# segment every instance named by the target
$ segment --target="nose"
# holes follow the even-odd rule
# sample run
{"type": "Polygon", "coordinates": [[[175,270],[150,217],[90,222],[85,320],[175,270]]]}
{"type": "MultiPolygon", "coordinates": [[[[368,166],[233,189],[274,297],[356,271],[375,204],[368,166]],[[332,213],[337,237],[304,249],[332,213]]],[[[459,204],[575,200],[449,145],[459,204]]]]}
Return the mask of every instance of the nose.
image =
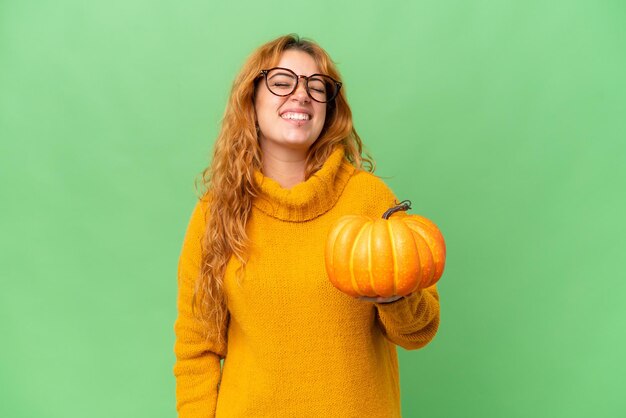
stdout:
{"type": "Polygon", "coordinates": [[[303,78],[303,76],[299,76],[299,79],[298,84],[296,90],[292,93],[292,97],[298,100],[299,101],[309,101],[309,97],[307,92],[306,89],[306,79],[303,78]]]}

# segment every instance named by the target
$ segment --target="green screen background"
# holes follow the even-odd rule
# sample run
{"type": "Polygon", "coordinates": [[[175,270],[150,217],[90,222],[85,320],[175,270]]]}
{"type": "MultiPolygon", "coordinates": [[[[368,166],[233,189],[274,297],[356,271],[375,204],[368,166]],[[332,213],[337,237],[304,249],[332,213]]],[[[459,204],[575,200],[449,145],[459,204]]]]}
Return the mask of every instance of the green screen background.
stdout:
{"type": "Polygon", "coordinates": [[[445,235],[448,248],[447,270],[440,282],[442,320],[439,334],[427,348],[409,352],[399,348],[403,415],[409,417],[616,417],[626,414],[624,235],[626,206],[626,5],[622,0],[573,1],[311,2],[240,2],[113,0],[105,2],[0,0],[0,417],[175,417],[173,355],[177,259],[195,198],[194,179],[207,163],[232,80],[246,57],[257,45],[291,31],[320,42],[339,65],[358,131],[379,165],[377,171],[400,198],[413,200],[413,211],[435,220],[445,235]]]}

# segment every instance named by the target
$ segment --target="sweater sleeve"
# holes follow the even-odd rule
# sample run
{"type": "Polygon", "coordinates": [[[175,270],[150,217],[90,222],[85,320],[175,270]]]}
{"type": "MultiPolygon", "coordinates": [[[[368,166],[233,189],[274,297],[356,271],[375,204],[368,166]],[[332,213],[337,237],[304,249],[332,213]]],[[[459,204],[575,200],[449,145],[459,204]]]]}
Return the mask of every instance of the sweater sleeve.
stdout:
{"type": "Polygon", "coordinates": [[[377,320],[386,338],[392,342],[408,350],[418,349],[429,343],[434,337],[438,329],[440,318],[439,296],[435,285],[428,288],[417,291],[409,296],[390,303],[376,303],[377,320]]]}
{"type": "Polygon", "coordinates": [[[206,201],[200,201],[193,211],[184,240],[178,266],[178,284],[177,317],[174,327],[175,337],[174,351],[176,359],[173,370],[176,380],[176,406],[179,418],[214,417],[216,408],[221,370],[220,360],[226,356],[226,326],[228,317],[219,329],[223,338],[220,344],[216,338],[207,338],[207,325],[198,320],[192,311],[192,300],[196,280],[200,271],[202,247],[201,242],[205,226],[206,201]]]}

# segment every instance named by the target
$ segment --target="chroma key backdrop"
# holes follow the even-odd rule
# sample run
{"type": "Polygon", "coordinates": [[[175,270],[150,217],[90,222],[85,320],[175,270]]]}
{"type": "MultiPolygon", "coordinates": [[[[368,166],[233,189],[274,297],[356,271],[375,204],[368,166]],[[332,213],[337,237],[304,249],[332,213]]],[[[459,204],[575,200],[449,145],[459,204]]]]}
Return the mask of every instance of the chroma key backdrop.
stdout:
{"type": "Polygon", "coordinates": [[[413,201],[412,212],[436,221],[447,241],[447,267],[438,285],[441,297],[441,326],[433,342],[419,351],[399,351],[403,417],[576,418],[626,416],[626,284],[623,259],[626,252],[626,2],[616,0],[524,1],[327,1],[308,2],[260,1],[155,1],[0,0],[0,417],[41,418],[175,417],[173,326],[176,315],[176,272],[183,236],[196,199],[194,180],[208,163],[232,81],[248,54],[257,46],[286,32],[312,38],[329,51],[341,73],[357,130],[377,164],[377,172],[399,197],[413,201]]]}

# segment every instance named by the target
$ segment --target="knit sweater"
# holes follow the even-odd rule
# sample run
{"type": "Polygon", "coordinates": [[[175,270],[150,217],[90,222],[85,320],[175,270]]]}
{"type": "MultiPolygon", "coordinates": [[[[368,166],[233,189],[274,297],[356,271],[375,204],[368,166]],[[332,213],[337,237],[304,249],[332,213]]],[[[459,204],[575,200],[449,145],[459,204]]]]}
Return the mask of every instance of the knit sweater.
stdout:
{"type": "Polygon", "coordinates": [[[181,252],[178,273],[178,316],[175,323],[175,365],[177,409],[181,418],[220,417],[400,417],[399,373],[396,344],[410,350],[422,347],[434,338],[439,324],[439,297],[435,286],[414,293],[410,296],[388,304],[370,302],[348,296],[332,286],[325,271],[324,250],[327,234],[332,223],[345,214],[362,214],[379,218],[397,199],[382,180],[372,174],[355,168],[346,161],[343,148],[337,148],[319,171],[306,180],[290,189],[284,189],[276,182],[257,171],[254,176],[261,192],[255,199],[247,226],[250,242],[250,256],[243,280],[239,282],[236,277],[238,263],[233,256],[227,266],[224,278],[228,304],[228,316],[218,331],[224,336],[224,344],[205,337],[206,331],[192,313],[191,300],[201,261],[201,239],[206,225],[207,201],[200,200],[193,211],[181,252]]]}

